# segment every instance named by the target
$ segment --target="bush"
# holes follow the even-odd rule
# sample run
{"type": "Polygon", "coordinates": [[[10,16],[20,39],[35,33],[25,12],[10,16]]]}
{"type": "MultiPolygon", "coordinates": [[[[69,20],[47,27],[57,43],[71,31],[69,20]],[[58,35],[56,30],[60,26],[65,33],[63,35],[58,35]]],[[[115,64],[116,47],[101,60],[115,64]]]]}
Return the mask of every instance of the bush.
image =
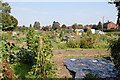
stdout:
{"type": "Polygon", "coordinates": [[[66,49],[67,47],[66,43],[61,43],[57,45],[57,48],[60,49],[66,49]]]}
{"type": "Polygon", "coordinates": [[[99,41],[98,42],[96,45],[96,48],[103,49],[107,49],[109,44],[108,41],[111,39],[106,35],[96,35],[96,37],[97,37],[99,41]],[[98,38],[98,37],[99,37],[100,38],[98,38]]]}
{"type": "Polygon", "coordinates": [[[83,35],[81,42],[81,43],[80,47],[83,48],[95,48],[97,43],[98,43],[99,38],[98,40],[99,37],[96,38],[96,35],[93,35],[89,34],[87,35],[83,35]]]}
{"type": "Polygon", "coordinates": [[[111,51],[111,55],[113,58],[113,62],[115,63],[115,67],[120,70],[120,37],[117,39],[115,39],[111,41],[110,46],[109,46],[111,51]]]}
{"type": "Polygon", "coordinates": [[[34,64],[36,60],[35,61],[36,54],[24,48],[21,48],[19,52],[16,54],[17,58],[17,61],[24,64],[33,65],[34,64]]]}
{"type": "Polygon", "coordinates": [[[80,44],[81,40],[79,39],[75,39],[77,40],[71,40],[67,43],[68,47],[73,48],[80,48],[80,44]]]}
{"type": "Polygon", "coordinates": [[[95,44],[97,44],[99,39],[95,37],[97,36],[95,35],[93,35],[88,33],[81,36],[78,36],[75,40],[71,40],[66,44],[71,48],[94,48],[98,45],[95,44]]]}

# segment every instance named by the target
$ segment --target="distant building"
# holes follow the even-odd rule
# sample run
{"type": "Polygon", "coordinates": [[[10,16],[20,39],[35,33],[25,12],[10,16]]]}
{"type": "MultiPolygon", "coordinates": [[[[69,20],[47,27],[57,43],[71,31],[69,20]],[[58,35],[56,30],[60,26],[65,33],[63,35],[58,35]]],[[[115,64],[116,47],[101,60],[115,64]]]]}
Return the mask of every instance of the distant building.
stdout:
{"type": "Polygon", "coordinates": [[[91,27],[89,26],[84,26],[84,29],[91,29],[91,27]]]}
{"type": "Polygon", "coordinates": [[[91,28],[90,26],[89,26],[84,26],[84,32],[86,32],[92,29],[91,28]]]}
{"type": "Polygon", "coordinates": [[[103,28],[104,30],[117,29],[118,28],[116,24],[111,21],[107,21],[109,22],[104,23],[103,28]]]}
{"type": "Polygon", "coordinates": [[[69,26],[66,28],[72,30],[73,29],[72,26],[69,26]]]}

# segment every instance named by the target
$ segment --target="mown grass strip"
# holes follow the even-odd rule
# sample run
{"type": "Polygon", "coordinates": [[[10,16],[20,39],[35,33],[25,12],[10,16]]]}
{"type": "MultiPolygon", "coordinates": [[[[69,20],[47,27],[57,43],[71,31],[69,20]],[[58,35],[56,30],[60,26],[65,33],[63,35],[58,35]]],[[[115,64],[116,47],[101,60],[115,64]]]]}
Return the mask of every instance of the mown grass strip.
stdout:
{"type": "Polygon", "coordinates": [[[89,49],[90,50],[95,49],[93,50],[100,49],[109,49],[107,48],[69,48],[59,49],[55,49],[55,48],[52,50],[82,50],[82,49],[86,50],[84,49],[88,50],[89,49]]]}
{"type": "Polygon", "coordinates": [[[110,56],[110,54],[94,54],[90,55],[86,54],[84,55],[55,55],[55,56],[68,57],[103,57],[110,56]]]}

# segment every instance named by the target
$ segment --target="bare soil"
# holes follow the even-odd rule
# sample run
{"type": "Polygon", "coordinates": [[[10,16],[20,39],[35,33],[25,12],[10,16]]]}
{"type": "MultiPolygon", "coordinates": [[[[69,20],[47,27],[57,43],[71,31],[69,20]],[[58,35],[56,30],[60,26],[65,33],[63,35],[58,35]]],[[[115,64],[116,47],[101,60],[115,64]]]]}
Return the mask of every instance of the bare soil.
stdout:
{"type": "MultiPolygon", "coordinates": [[[[63,61],[65,60],[63,59],[69,58],[63,55],[89,55],[102,54],[110,54],[110,51],[106,49],[81,49],[79,50],[54,50],[53,53],[54,55],[53,60],[56,65],[57,68],[56,72],[57,78],[72,78],[72,76],[68,70],[64,65],[63,61]]],[[[78,56],[74,57],[68,57],[71,58],[81,58],[78,56]]],[[[84,56],[86,57],[88,56],[84,56]]]]}

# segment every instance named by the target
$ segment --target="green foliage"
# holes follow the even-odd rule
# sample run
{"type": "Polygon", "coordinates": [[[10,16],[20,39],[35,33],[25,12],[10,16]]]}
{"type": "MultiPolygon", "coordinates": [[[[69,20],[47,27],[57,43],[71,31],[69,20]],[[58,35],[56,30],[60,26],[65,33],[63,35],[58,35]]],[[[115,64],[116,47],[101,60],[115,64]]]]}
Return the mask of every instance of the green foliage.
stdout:
{"type": "Polygon", "coordinates": [[[99,21],[97,27],[97,29],[101,30],[102,28],[102,23],[103,22],[99,21]]]}
{"type": "Polygon", "coordinates": [[[12,34],[12,32],[10,31],[3,32],[2,30],[1,34],[2,32],[2,37],[1,35],[0,40],[12,40],[13,39],[12,34]]]}
{"type": "Polygon", "coordinates": [[[98,30],[98,26],[95,24],[93,24],[92,27],[92,29],[98,30]]]}
{"type": "Polygon", "coordinates": [[[27,39],[27,45],[28,49],[34,52],[37,52],[38,45],[39,45],[37,40],[37,36],[36,36],[33,28],[30,28],[26,37],[27,39]]]}
{"type": "Polygon", "coordinates": [[[53,50],[52,45],[50,40],[47,36],[47,38],[43,37],[45,38],[38,36],[37,41],[39,45],[38,46],[36,49],[37,49],[37,51],[35,50],[37,55],[36,59],[37,59],[35,66],[34,64],[30,73],[29,71],[29,75],[27,75],[27,77],[34,78],[49,78],[53,77],[55,68],[53,62],[51,61],[52,55],[53,57],[52,52],[52,48],[53,50]]]}
{"type": "Polygon", "coordinates": [[[66,29],[66,27],[67,27],[64,23],[61,28],[66,29]]]}
{"type": "Polygon", "coordinates": [[[60,29],[60,24],[61,23],[57,22],[54,21],[52,25],[52,29],[55,30],[60,29]]]}
{"type": "Polygon", "coordinates": [[[115,39],[111,40],[109,47],[111,51],[111,55],[114,59],[113,60],[115,64],[115,67],[120,70],[120,37],[117,39],[115,39]]]}
{"type": "Polygon", "coordinates": [[[1,53],[0,56],[1,63],[2,67],[0,67],[1,68],[1,72],[0,72],[2,80],[3,79],[8,80],[12,78],[16,78],[16,77],[13,72],[11,68],[9,63],[13,63],[14,62],[13,58],[14,59],[13,57],[15,52],[16,47],[15,44],[4,40],[2,42],[1,40],[1,44],[2,46],[0,52],[1,53]]]}
{"type": "MultiPolygon", "coordinates": [[[[34,30],[33,28],[29,28],[29,32],[28,30],[27,35],[25,41],[26,39],[26,45],[25,45],[21,47],[16,46],[14,43],[10,42],[3,40],[5,41],[1,41],[2,45],[2,47],[1,51],[3,58],[2,56],[3,60],[4,60],[13,64],[14,66],[15,74],[17,74],[19,78],[48,78],[54,77],[54,72],[55,68],[54,64],[51,60],[52,56],[53,56],[52,51],[53,47],[51,43],[51,40],[49,35],[41,34],[37,34],[34,30]],[[43,36],[45,37],[42,37],[43,36]],[[16,64],[18,65],[15,65],[16,64]],[[29,69],[26,69],[27,68],[29,69]]],[[[20,37],[20,41],[23,41],[25,40],[21,40],[21,39],[20,37]]]]}
{"type": "Polygon", "coordinates": [[[21,78],[24,79],[27,74],[28,76],[28,73],[31,69],[32,68],[31,65],[20,63],[15,63],[17,64],[13,64],[12,67],[14,69],[14,73],[19,77],[17,78],[21,78]]]}
{"type": "Polygon", "coordinates": [[[76,40],[71,40],[66,44],[71,48],[80,48],[80,40],[78,39],[76,40]]]}
{"type": "Polygon", "coordinates": [[[2,29],[6,29],[5,28],[7,29],[9,27],[11,27],[12,23],[10,15],[5,13],[2,13],[2,27],[3,25],[2,29]],[[7,26],[8,27],[6,27],[6,26],[7,26]]]}
{"type": "Polygon", "coordinates": [[[32,25],[31,23],[29,27],[32,27],[32,25]]]}
{"type": "Polygon", "coordinates": [[[109,40],[111,39],[106,35],[102,35],[96,34],[96,36],[98,40],[98,42],[96,44],[96,48],[101,49],[107,49],[109,45],[109,40]]]}
{"type": "Polygon", "coordinates": [[[9,31],[14,29],[14,27],[16,27],[18,23],[17,19],[8,13],[11,13],[11,8],[8,3],[2,3],[2,12],[0,12],[1,15],[2,13],[2,16],[0,17],[2,20],[2,30],[8,30],[9,31]]]}
{"type": "Polygon", "coordinates": [[[1,44],[2,42],[2,47],[1,51],[3,60],[4,60],[8,62],[13,63],[14,59],[13,61],[14,57],[13,59],[15,53],[15,49],[17,49],[17,48],[14,43],[13,43],[6,41],[2,41],[1,44]]]}
{"type": "Polygon", "coordinates": [[[59,38],[62,38],[64,34],[65,33],[61,30],[59,38]]]}
{"type": "Polygon", "coordinates": [[[54,43],[53,45],[53,49],[57,50],[58,49],[67,49],[68,47],[66,43],[67,42],[60,42],[62,43],[57,44],[59,43],[54,43]]]}
{"type": "Polygon", "coordinates": [[[91,79],[89,80],[91,80],[99,78],[99,75],[96,73],[89,73],[87,74],[86,74],[83,80],[91,79]]]}
{"type": "Polygon", "coordinates": [[[97,43],[98,43],[98,38],[96,38],[96,36],[89,33],[85,34],[81,36],[78,36],[75,40],[71,40],[66,44],[71,48],[95,48],[97,43]]]}
{"type": "Polygon", "coordinates": [[[16,53],[17,59],[16,57],[17,60],[15,61],[18,61],[20,63],[29,65],[33,65],[36,61],[35,56],[36,58],[36,54],[29,50],[24,48],[20,48],[19,50],[20,51],[16,53]]]}
{"type": "Polygon", "coordinates": [[[3,13],[7,13],[7,14],[11,13],[11,8],[8,3],[2,3],[2,11],[3,13]]]}
{"type": "Polygon", "coordinates": [[[37,29],[40,29],[40,23],[37,21],[36,20],[33,27],[37,29]]]}
{"type": "Polygon", "coordinates": [[[75,29],[83,29],[83,25],[81,24],[76,24],[76,23],[72,25],[72,28],[75,29]]]}
{"type": "Polygon", "coordinates": [[[72,27],[74,29],[76,29],[77,25],[78,24],[73,24],[72,27]]]}

